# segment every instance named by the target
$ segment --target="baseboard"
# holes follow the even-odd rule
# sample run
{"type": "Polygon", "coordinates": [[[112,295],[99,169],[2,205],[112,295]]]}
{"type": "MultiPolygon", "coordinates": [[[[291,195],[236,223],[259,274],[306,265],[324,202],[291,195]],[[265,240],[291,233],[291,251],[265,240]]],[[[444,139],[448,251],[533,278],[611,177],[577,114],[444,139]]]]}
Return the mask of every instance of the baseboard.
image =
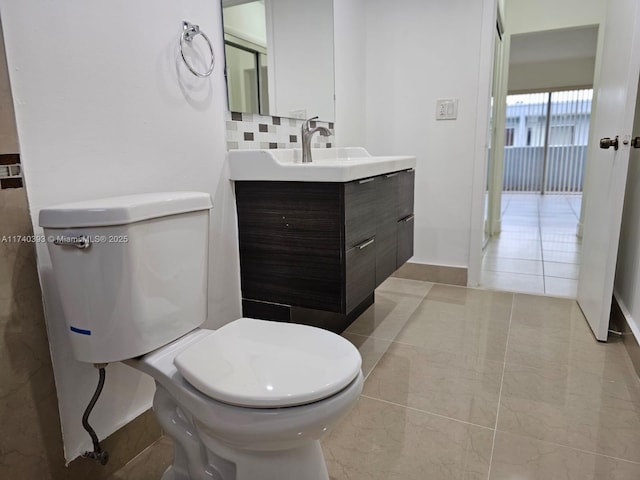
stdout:
{"type": "Polygon", "coordinates": [[[468,268],[464,267],[456,267],[415,263],[407,262],[396,271],[393,275],[394,277],[438,283],[461,286],[467,286],[468,272],[468,268]]]}
{"type": "Polygon", "coordinates": [[[498,219],[493,221],[490,233],[490,236],[494,236],[500,233],[501,231],[501,219],[498,219]]]}
{"type": "Polygon", "coordinates": [[[59,472],[52,470],[53,476],[48,478],[63,478],[71,480],[81,479],[104,480],[112,479],[114,473],[123,467],[143,451],[162,437],[162,430],[153,411],[148,409],[112,434],[101,440],[102,448],[109,453],[109,463],[104,466],[93,460],[80,456],[71,461],[65,468],[60,468],[59,472]]]}
{"type": "Polygon", "coordinates": [[[635,333],[631,327],[630,315],[623,303],[619,301],[614,291],[612,303],[610,321],[610,328],[622,333],[621,338],[631,360],[637,375],[640,377],[640,346],[636,337],[635,333]]]}

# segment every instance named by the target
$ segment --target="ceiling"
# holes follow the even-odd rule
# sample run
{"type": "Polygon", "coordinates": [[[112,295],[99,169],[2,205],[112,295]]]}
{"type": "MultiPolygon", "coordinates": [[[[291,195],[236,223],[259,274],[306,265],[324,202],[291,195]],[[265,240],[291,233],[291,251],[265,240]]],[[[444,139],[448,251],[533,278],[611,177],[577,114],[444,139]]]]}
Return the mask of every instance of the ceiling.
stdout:
{"type": "Polygon", "coordinates": [[[594,25],[585,27],[511,35],[510,58],[510,64],[519,64],[566,60],[571,59],[596,57],[598,27],[594,25]]]}

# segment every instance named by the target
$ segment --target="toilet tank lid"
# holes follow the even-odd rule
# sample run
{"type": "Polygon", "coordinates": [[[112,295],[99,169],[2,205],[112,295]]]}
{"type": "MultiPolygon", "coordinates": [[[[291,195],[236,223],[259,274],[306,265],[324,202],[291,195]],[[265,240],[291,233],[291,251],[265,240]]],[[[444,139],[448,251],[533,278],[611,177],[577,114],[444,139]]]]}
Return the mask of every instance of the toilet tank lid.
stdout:
{"type": "Polygon", "coordinates": [[[161,192],[121,196],[62,204],[52,206],[41,209],[39,213],[39,225],[46,228],[59,228],[92,227],[128,224],[159,217],[203,210],[212,209],[211,197],[208,193],[198,192],[161,192]]]}

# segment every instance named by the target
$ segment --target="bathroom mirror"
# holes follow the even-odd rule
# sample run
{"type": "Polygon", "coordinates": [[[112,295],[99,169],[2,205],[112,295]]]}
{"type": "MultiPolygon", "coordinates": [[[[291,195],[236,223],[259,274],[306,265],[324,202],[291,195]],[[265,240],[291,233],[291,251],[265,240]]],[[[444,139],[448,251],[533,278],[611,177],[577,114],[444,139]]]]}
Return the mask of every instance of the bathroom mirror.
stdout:
{"type": "Polygon", "coordinates": [[[229,109],[233,111],[294,118],[306,118],[317,116],[324,121],[334,122],[333,0],[222,0],[228,100],[229,109]]]}

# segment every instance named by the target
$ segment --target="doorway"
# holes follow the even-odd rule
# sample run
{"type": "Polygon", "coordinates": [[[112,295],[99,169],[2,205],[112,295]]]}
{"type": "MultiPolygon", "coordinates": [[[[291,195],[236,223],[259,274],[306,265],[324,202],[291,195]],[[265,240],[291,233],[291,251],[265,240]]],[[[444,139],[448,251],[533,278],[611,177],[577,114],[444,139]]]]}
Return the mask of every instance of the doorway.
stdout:
{"type": "Polygon", "coordinates": [[[576,298],[581,246],[581,209],[592,98],[592,89],[598,40],[598,25],[507,35],[504,55],[508,60],[501,72],[494,71],[494,76],[501,75],[503,86],[497,100],[501,106],[497,118],[488,167],[488,213],[484,228],[489,237],[482,251],[479,273],[479,283],[481,287],[576,298]]]}
{"type": "Polygon", "coordinates": [[[507,95],[503,156],[503,176],[501,190],[500,232],[492,236],[483,251],[481,285],[490,288],[576,298],[582,240],[579,236],[579,225],[593,89],[573,89],[557,91],[507,95]]]}
{"type": "MultiPolygon", "coordinates": [[[[509,5],[511,32],[505,36],[505,57],[509,56],[510,41],[522,36],[538,36],[559,27],[571,34],[571,29],[590,30],[597,32],[596,54],[591,61],[584,59],[584,69],[573,68],[581,62],[578,56],[572,61],[556,61],[553,67],[566,67],[565,73],[589,73],[590,81],[583,75],[581,81],[571,83],[576,86],[590,84],[596,92],[588,151],[589,160],[585,180],[585,198],[580,210],[581,219],[580,228],[582,234],[580,268],[576,300],[598,340],[606,341],[609,322],[616,261],[619,256],[620,222],[624,202],[625,180],[633,137],[631,125],[637,90],[637,81],[640,64],[639,47],[640,10],[637,3],[630,0],[614,0],[594,5],[592,10],[585,10],[574,0],[564,0],[560,3],[566,10],[560,9],[557,15],[547,15],[551,4],[523,2],[519,3],[514,0],[509,5]]],[[[470,248],[469,285],[481,285],[482,243],[478,239],[470,248]]],[[[520,82],[543,80],[556,69],[552,68],[544,69],[536,65],[531,68],[520,68],[520,82]]],[[[508,85],[498,100],[506,105],[506,93],[517,93],[511,82],[514,77],[510,64],[499,73],[508,79],[508,85]]],[[[502,167],[500,162],[489,166],[490,171],[496,171],[502,167]]],[[[481,218],[481,207],[475,208],[474,219],[481,218]]],[[[494,129],[504,135],[505,123],[494,129]]],[[[476,219],[475,239],[479,237],[480,230],[476,219]]],[[[501,195],[498,193],[498,219],[501,211],[500,206],[501,195]]],[[[558,43],[546,50],[556,53],[558,43]]],[[[573,42],[573,45],[586,45],[590,42],[573,42]]],[[[490,178],[503,179],[502,172],[490,178]]],[[[476,191],[484,186],[476,180],[476,191]]]]}

